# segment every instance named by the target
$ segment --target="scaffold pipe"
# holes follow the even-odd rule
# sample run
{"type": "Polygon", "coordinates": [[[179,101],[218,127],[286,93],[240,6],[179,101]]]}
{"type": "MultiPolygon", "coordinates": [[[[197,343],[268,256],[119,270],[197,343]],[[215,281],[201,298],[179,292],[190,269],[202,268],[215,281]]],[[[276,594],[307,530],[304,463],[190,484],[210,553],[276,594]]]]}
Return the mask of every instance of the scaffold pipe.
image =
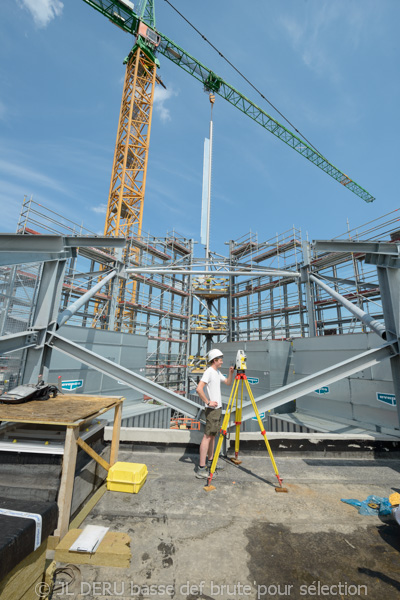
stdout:
{"type": "Polygon", "coordinates": [[[376,320],[367,313],[355,305],[340,294],[331,288],[320,279],[311,274],[310,273],[309,279],[316,283],[354,315],[355,317],[359,319],[373,331],[385,340],[386,340],[386,330],[384,325],[380,322],[376,320]]]}
{"type": "Polygon", "coordinates": [[[205,275],[211,278],[215,278],[227,276],[249,276],[254,277],[266,276],[301,277],[300,273],[278,269],[258,270],[254,271],[250,270],[242,270],[238,271],[230,270],[222,271],[199,270],[172,268],[139,268],[130,267],[126,268],[126,273],[152,274],[165,275],[163,274],[185,275],[205,275]]]}
{"type": "Polygon", "coordinates": [[[110,272],[110,273],[84,294],[77,300],[66,308],[63,312],[59,314],[57,321],[57,329],[59,328],[72,316],[85,304],[87,303],[92,296],[96,293],[110,280],[117,274],[115,270],[110,272]]]}

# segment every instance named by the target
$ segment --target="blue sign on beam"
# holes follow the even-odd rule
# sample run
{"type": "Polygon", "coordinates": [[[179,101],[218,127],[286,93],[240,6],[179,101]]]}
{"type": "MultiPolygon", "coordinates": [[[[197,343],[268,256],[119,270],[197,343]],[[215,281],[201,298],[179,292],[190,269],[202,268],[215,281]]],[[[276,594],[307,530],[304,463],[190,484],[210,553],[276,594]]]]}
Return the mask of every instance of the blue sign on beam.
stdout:
{"type": "Polygon", "coordinates": [[[247,379],[250,385],[254,385],[259,383],[259,378],[253,377],[247,377],[247,379]]]}
{"type": "Polygon", "coordinates": [[[391,406],[396,406],[396,398],[394,394],[380,393],[376,393],[377,399],[378,401],[383,402],[391,406]]]}
{"type": "MultiPolygon", "coordinates": [[[[261,419],[264,419],[265,417],[265,412],[260,412],[262,413],[259,413],[261,419]]],[[[255,416],[251,418],[253,419],[251,420],[257,420],[257,417],[255,416]]]]}
{"type": "Polygon", "coordinates": [[[62,384],[62,388],[63,390],[72,391],[79,388],[83,387],[83,380],[71,380],[69,381],[63,381],[62,384]]]}
{"type": "Polygon", "coordinates": [[[329,387],[327,386],[325,386],[315,390],[315,393],[322,395],[325,394],[329,394],[330,392],[329,387]]]}

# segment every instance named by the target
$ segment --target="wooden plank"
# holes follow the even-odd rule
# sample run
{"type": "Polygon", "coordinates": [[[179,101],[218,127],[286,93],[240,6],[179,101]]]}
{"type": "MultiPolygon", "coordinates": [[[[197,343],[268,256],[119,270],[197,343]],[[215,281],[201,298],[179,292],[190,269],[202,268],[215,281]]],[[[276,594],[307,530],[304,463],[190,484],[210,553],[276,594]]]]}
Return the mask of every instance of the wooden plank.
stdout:
{"type": "Polygon", "coordinates": [[[93,396],[74,394],[76,395],[60,395],[55,398],[51,398],[46,401],[33,401],[22,404],[14,405],[0,404],[0,421],[13,422],[68,425],[92,418],[101,413],[111,409],[123,401],[123,397],[109,396],[93,396]]]}
{"type": "Polygon", "coordinates": [[[69,427],[67,429],[64,451],[61,480],[58,497],[59,516],[57,528],[54,534],[62,539],[68,530],[72,497],[73,491],[75,471],[77,451],[77,440],[79,436],[79,428],[69,427]]]}
{"type": "Polygon", "coordinates": [[[13,600],[39,600],[40,598],[44,598],[43,596],[39,596],[37,592],[41,589],[45,589],[39,585],[42,583],[43,579],[43,575],[39,575],[37,579],[33,582],[31,586],[20,598],[14,597],[13,596],[13,600]]]}
{"type": "MultiPolygon", "coordinates": [[[[70,529],[74,529],[78,528],[88,515],[107,490],[107,483],[104,483],[93,495],[74,519],[70,522],[70,529]]],[[[53,549],[55,549],[56,545],[57,545],[59,541],[58,539],[56,544],[53,549]]]]}
{"type": "Polygon", "coordinates": [[[111,445],[110,456],[110,466],[114,465],[118,458],[119,447],[120,437],[121,419],[122,413],[122,402],[115,407],[114,420],[112,439],[111,445]]]}
{"type": "Polygon", "coordinates": [[[73,552],[69,551],[70,546],[74,543],[81,533],[82,529],[71,529],[64,537],[58,545],[55,552],[55,561],[65,563],[72,563],[76,565],[83,564],[125,568],[129,568],[131,556],[130,544],[131,540],[129,535],[125,533],[108,531],[94,554],[73,552]]]}
{"type": "Polygon", "coordinates": [[[109,470],[110,466],[110,464],[108,463],[100,456],[85,442],[79,437],[77,440],[77,444],[90,456],[98,463],[107,471],[109,470]]]}
{"type": "Polygon", "coordinates": [[[17,565],[14,568],[0,583],[0,598],[16,600],[20,600],[26,592],[30,590],[35,583],[43,577],[45,569],[47,541],[46,539],[39,548],[30,554],[17,565]]]}

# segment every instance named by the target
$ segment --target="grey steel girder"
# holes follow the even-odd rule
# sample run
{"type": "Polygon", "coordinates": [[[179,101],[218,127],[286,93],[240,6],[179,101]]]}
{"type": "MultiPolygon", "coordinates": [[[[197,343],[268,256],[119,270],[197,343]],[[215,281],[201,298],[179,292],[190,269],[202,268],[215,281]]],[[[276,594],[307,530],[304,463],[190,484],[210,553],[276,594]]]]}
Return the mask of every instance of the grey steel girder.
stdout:
{"type": "Polygon", "coordinates": [[[88,237],[84,236],[36,235],[28,235],[0,233],[0,252],[62,252],[64,248],[91,247],[124,247],[126,243],[125,238],[119,237],[92,236],[88,237]]]}
{"type": "Polygon", "coordinates": [[[66,260],[76,255],[76,250],[69,247],[66,251],[58,252],[19,252],[15,251],[11,252],[3,251],[5,252],[0,251],[0,266],[12,266],[21,264],[47,262],[57,260],[66,260]]]}
{"type": "Polygon", "coordinates": [[[187,269],[179,267],[173,268],[162,268],[164,267],[150,268],[147,267],[139,268],[130,267],[126,269],[126,273],[153,274],[161,275],[165,274],[186,275],[206,275],[210,277],[237,276],[265,276],[300,277],[300,273],[278,269],[254,270],[242,270],[238,271],[232,270],[225,270],[213,271],[201,270],[187,269]]]}
{"type": "Polygon", "coordinates": [[[368,254],[368,252],[365,256],[365,263],[374,265],[379,266],[392,268],[399,269],[400,267],[400,258],[392,255],[384,254],[368,254]]]}
{"type": "Polygon", "coordinates": [[[110,280],[116,276],[117,272],[113,270],[105,277],[89,290],[74,302],[67,307],[63,312],[58,315],[57,322],[57,328],[59,328],[84,305],[88,302],[93,295],[98,291],[110,280]]]}
{"type": "Polygon", "coordinates": [[[79,361],[92,367],[110,377],[123,382],[127,385],[140,392],[150,396],[162,402],[166,405],[192,418],[198,418],[201,411],[202,407],[197,404],[138,374],[80,346],[62,337],[57,332],[51,335],[48,343],[51,347],[72,357],[79,361]]]}
{"type": "MultiPolygon", "coordinates": [[[[331,384],[362,370],[373,366],[386,359],[393,357],[397,350],[394,350],[391,344],[387,344],[378,348],[369,350],[340,363],[311,375],[307,376],[296,382],[287,385],[275,391],[270,392],[255,399],[259,412],[271,410],[281,405],[314,391],[322,386],[331,384]]],[[[250,402],[243,405],[242,414],[242,422],[254,417],[254,410],[250,402]]]]}
{"type": "Polygon", "coordinates": [[[317,251],[336,252],[368,253],[373,254],[383,254],[395,256],[399,256],[400,243],[383,241],[360,241],[338,240],[315,240],[311,243],[317,251]]]}
{"type": "Polygon", "coordinates": [[[372,317],[364,311],[327,285],[319,278],[309,273],[309,279],[316,283],[326,291],[330,295],[339,302],[350,312],[364,323],[373,331],[386,340],[386,329],[384,325],[372,317]]]}
{"type": "Polygon", "coordinates": [[[33,332],[28,330],[28,331],[21,332],[0,337],[0,355],[6,354],[26,348],[28,348],[36,346],[38,341],[38,336],[37,332],[33,332]]]}
{"type": "Polygon", "coordinates": [[[77,247],[102,247],[123,248],[126,244],[126,238],[101,237],[89,236],[91,237],[47,235],[28,235],[0,233],[0,266],[65,259],[75,255],[77,247]]]}
{"type": "MultiPolygon", "coordinates": [[[[378,278],[381,290],[381,296],[388,342],[400,344],[400,273],[399,269],[379,266],[377,269],[378,273],[378,278]]],[[[398,355],[391,357],[390,363],[394,387],[397,403],[397,410],[399,422],[400,422],[400,357],[398,355]]]]}

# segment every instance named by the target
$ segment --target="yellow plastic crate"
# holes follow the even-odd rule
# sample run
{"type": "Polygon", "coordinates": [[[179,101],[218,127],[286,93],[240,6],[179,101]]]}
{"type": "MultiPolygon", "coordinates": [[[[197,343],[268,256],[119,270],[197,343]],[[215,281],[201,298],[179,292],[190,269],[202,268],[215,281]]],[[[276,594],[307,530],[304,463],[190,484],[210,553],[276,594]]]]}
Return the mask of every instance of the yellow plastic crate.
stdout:
{"type": "Polygon", "coordinates": [[[107,483],[107,490],[131,493],[138,493],[141,488],[145,483],[148,471],[145,464],[121,462],[117,462],[108,470],[107,483]]]}

